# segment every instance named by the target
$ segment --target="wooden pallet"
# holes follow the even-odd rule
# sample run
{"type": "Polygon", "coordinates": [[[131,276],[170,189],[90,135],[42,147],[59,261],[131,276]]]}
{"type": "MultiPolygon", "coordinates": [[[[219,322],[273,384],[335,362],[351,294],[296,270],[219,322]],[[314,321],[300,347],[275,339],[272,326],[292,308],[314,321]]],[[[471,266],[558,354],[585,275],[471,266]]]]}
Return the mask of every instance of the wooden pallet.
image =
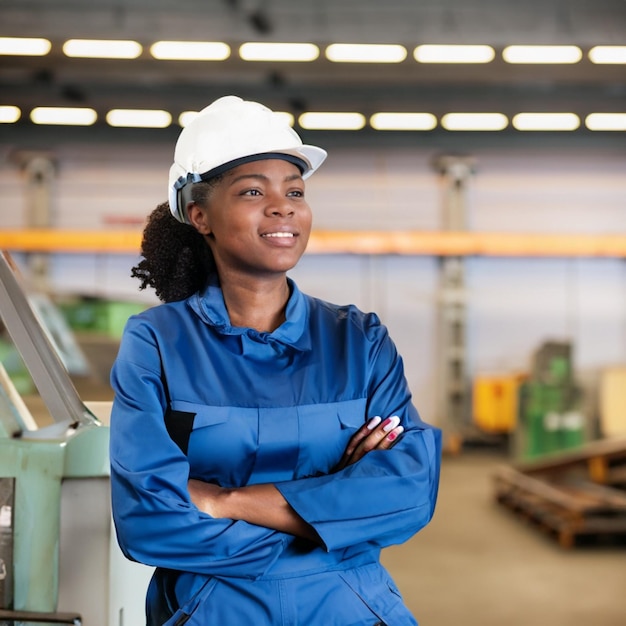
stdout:
{"type": "Polygon", "coordinates": [[[603,536],[626,537],[626,439],[595,442],[575,451],[556,455],[529,463],[500,468],[495,475],[495,498],[497,502],[536,527],[556,537],[562,547],[569,548],[575,545],[577,538],[588,535],[597,538],[603,536]]]}

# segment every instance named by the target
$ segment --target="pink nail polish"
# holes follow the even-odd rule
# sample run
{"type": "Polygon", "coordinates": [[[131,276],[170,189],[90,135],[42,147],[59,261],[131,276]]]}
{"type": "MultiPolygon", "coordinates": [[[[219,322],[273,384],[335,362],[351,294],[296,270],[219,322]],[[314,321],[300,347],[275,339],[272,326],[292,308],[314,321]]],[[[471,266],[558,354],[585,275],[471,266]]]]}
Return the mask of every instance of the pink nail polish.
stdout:
{"type": "Polygon", "coordinates": [[[400,422],[400,418],[397,416],[393,416],[384,421],[383,431],[388,432],[392,430],[398,426],[400,422]]]}
{"type": "Polygon", "coordinates": [[[390,433],[387,435],[387,439],[391,441],[394,441],[404,430],[402,426],[399,426],[390,433]]]}
{"type": "Polygon", "coordinates": [[[368,422],[367,426],[368,430],[373,430],[381,421],[381,417],[379,416],[375,416],[368,422]]]}

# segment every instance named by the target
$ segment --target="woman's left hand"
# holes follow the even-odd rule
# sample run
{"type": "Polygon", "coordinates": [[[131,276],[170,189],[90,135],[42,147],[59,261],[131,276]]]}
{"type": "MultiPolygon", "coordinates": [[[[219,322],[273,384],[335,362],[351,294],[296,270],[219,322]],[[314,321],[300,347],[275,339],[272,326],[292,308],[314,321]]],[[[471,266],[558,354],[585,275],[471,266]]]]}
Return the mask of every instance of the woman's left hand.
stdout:
{"type": "Polygon", "coordinates": [[[389,449],[404,430],[400,423],[400,418],[396,415],[383,420],[378,416],[371,419],[365,424],[352,436],[340,461],[335,467],[333,471],[338,471],[358,461],[368,453],[373,450],[382,450],[389,449]]]}

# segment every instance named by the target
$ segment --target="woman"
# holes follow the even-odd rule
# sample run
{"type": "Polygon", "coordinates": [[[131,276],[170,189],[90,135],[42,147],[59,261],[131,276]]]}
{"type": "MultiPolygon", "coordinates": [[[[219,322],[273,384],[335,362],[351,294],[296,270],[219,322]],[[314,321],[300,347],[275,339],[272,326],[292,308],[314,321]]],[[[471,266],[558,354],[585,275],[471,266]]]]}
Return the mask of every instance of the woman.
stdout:
{"type": "Polygon", "coordinates": [[[351,306],[338,306],[304,295],[287,276],[305,250],[313,219],[305,198],[304,179],[320,166],[327,153],[305,144],[280,116],[259,104],[230,96],[215,101],[180,133],[170,174],[170,200],[153,211],[144,233],[143,258],[133,272],[165,302],[129,320],[111,376],[116,395],[111,420],[111,475],[113,511],[120,546],[128,558],[157,567],[146,597],[148,625],[321,625],[416,624],[393,582],[379,562],[380,548],[407,540],[432,518],[439,483],[440,432],[422,422],[411,402],[399,355],[380,320],[351,306]]]}

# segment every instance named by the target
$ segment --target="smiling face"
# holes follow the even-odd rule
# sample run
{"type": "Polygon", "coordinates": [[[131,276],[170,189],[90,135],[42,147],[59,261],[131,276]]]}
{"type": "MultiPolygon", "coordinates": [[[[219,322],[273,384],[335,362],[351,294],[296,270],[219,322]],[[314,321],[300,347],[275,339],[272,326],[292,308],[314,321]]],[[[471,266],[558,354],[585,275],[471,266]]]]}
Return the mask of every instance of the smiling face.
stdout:
{"type": "Polygon", "coordinates": [[[282,274],[294,267],[304,252],[310,233],[312,220],[311,211],[304,198],[304,184],[299,169],[291,163],[280,159],[269,159],[248,163],[229,170],[213,187],[204,206],[197,204],[191,205],[188,210],[190,221],[201,234],[205,235],[213,253],[220,278],[235,274],[261,277],[282,274]]]}

